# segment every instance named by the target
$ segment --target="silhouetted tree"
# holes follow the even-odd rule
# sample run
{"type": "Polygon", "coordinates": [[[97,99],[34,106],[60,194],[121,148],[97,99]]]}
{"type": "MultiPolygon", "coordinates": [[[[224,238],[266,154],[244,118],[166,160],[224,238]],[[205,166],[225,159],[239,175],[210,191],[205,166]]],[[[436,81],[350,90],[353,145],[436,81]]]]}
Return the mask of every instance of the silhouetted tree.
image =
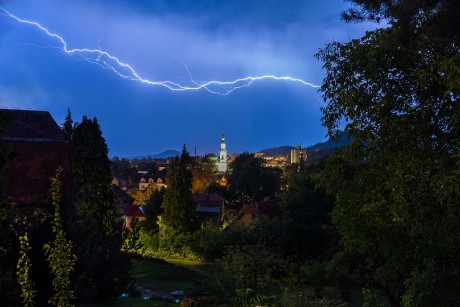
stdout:
{"type": "Polygon", "coordinates": [[[237,206],[242,207],[243,205],[262,200],[265,198],[274,196],[279,191],[280,185],[281,171],[278,169],[271,169],[263,167],[263,159],[256,157],[252,154],[247,153],[243,153],[236,158],[230,165],[230,171],[228,177],[228,185],[230,194],[237,206]]]}
{"type": "MultiPolygon", "coordinates": [[[[15,231],[15,214],[14,203],[8,200],[5,195],[7,183],[7,179],[3,177],[3,171],[7,165],[9,153],[5,147],[0,145],[0,301],[4,304],[10,306],[15,306],[19,304],[19,288],[15,277],[17,257],[19,249],[19,243],[15,231]]],[[[9,119],[2,115],[0,115],[0,137],[4,132],[4,128],[9,119]]]]}
{"type": "Polygon", "coordinates": [[[131,265],[129,258],[120,251],[122,244],[122,221],[117,221],[116,212],[115,197],[111,187],[112,176],[108,156],[108,149],[96,118],[90,119],[83,117],[82,122],[76,125],[72,138],[71,149],[73,179],[75,186],[74,204],[75,218],[73,223],[72,238],[76,245],[77,263],[76,270],[77,280],[76,284],[77,298],[81,302],[85,301],[104,300],[114,297],[125,291],[131,281],[130,271],[131,265]]]}
{"type": "Polygon", "coordinates": [[[66,117],[62,127],[62,129],[66,137],[67,141],[69,141],[69,143],[72,139],[73,131],[74,127],[73,120],[71,116],[71,113],[70,108],[68,108],[66,117]]]}
{"type": "Polygon", "coordinates": [[[146,219],[142,224],[143,229],[154,232],[158,231],[158,223],[157,225],[158,218],[163,212],[162,208],[162,204],[164,196],[167,190],[163,187],[160,189],[155,189],[149,200],[147,202],[144,207],[143,206],[146,219]]]}
{"type": "Polygon", "coordinates": [[[190,233],[199,229],[199,222],[192,196],[192,174],[189,168],[190,168],[191,159],[184,145],[182,152],[181,157],[176,157],[168,170],[167,179],[168,187],[164,196],[162,204],[163,211],[161,220],[165,231],[171,231],[175,233],[190,233]]]}
{"type": "Polygon", "coordinates": [[[332,209],[332,198],[326,195],[324,191],[314,183],[313,179],[318,171],[311,168],[306,168],[293,173],[290,177],[287,183],[288,187],[283,195],[281,203],[284,215],[283,226],[284,224],[283,235],[280,245],[288,256],[301,260],[310,259],[316,259],[324,255],[326,249],[329,248],[328,243],[329,239],[326,225],[330,225],[329,216],[328,216],[332,209]]]}
{"type": "Polygon", "coordinates": [[[402,298],[410,306],[430,306],[434,305],[453,306],[460,304],[457,293],[460,288],[460,174],[460,53],[460,2],[455,0],[416,1],[364,0],[352,0],[353,8],[343,15],[347,21],[384,21],[385,27],[368,32],[363,37],[344,43],[330,43],[317,56],[323,61],[326,74],[322,88],[327,106],[323,108],[323,121],[331,136],[338,136],[343,117],[347,120],[346,131],[355,141],[330,159],[322,178],[322,185],[332,194],[336,195],[336,204],[333,211],[333,220],[340,232],[345,249],[363,259],[359,267],[368,270],[360,275],[360,281],[366,285],[379,287],[385,291],[393,306],[400,306],[402,298]]]}

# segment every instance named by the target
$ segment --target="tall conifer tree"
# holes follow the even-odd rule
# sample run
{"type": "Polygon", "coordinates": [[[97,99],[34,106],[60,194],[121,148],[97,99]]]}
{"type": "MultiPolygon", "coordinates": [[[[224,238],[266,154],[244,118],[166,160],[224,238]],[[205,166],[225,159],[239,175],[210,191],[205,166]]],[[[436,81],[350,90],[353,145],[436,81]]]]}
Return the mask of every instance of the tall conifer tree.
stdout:
{"type": "Polygon", "coordinates": [[[68,108],[66,117],[62,127],[62,129],[65,135],[67,140],[70,142],[72,138],[73,130],[74,129],[73,120],[71,116],[71,113],[70,108],[68,108]]]}
{"type": "Polygon", "coordinates": [[[180,233],[190,233],[196,231],[199,227],[199,222],[192,196],[192,174],[189,168],[190,168],[191,158],[184,145],[182,152],[181,157],[176,157],[175,159],[168,169],[167,180],[168,188],[164,196],[162,207],[164,211],[161,219],[166,231],[171,230],[169,231],[180,233]]]}
{"type": "Polygon", "coordinates": [[[122,223],[116,221],[116,213],[115,198],[111,185],[112,176],[108,156],[108,149],[96,118],[91,120],[83,116],[82,122],[76,125],[73,133],[71,145],[72,169],[75,193],[74,198],[76,219],[73,224],[73,239],[77,247],[77,300],[84,301],[105,300],[118,295],[126,289],[131,281],[130,273],[131,265],[129,258],[120,251],[122,244],[122,223]]]}

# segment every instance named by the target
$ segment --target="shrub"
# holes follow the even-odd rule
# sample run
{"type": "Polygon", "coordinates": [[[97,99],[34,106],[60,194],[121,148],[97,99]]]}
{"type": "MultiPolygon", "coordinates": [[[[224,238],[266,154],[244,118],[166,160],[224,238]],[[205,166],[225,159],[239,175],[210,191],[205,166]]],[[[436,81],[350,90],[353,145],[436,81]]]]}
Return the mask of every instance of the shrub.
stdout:
{"type": "Polygon", "coordinates": [[[227,249],[224,256],[217,262],[220,272],[216,274],[217,281],[225,292],[230,293],[235,293],[236,289],[253,289],[256,293],[260,293],[278,288],[281,283],[290,284],[289,279],[292,277],[293,265],[287,260],[263,245],[254,245],[232,246],[227,249]]]}

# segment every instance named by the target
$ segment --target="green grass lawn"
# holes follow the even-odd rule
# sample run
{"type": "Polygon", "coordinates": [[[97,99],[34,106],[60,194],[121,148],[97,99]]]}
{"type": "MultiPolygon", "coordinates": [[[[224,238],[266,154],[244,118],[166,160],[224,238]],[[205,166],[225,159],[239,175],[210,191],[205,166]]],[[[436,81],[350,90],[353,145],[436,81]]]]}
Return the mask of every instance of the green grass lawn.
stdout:
{"type": "MultiPolygon", "coordinates": [[[[213,294],[216,290],[212,280],[214,270],[214,266],[210,264],[206,264],[195,261],[184,260],[180,259],[167,259],[167,263],[163,263],[140,259],[133,260],[133,275],[136,285],[160,291],[168,294],[174,290],[179,290],[184,291],[186,295],[197,291],[206,291],[213,294]]],[[[167,307],[174,306],[179,306],[179,304],[164,302],[157,300],[145,300],[140,296],[135,298],[118,298],[111,306],[123,306],[132,307],[155,306],[167,307]]],[[[86,305],[81,307],[95,307],[103,305],[86,305]]]]}
{"type": "Polygon", "coordinates": [[[179,265],[177,266],[185,267],[196,272],[200,273],[205,276],[207,276],[210,280],[214,278],[214,275],[216,270],[216,266],[213,264],[209,263],[205,263],[193,260],[183,259],[179,259],[165,258],[166,261],[172,264],[179,265]]]}
{"type": "MultiPolygon", "coordinates": [[[[146,287],[168,293],[174,290],[180,290],[186,292],[201,289],[209,291],[210,281],[209,277],[198,270],[194,270],[187,267],[188,266],[192,266],[192,262],[187,261],[187,266],[184,265],[184,261],[169,260],[167,264],[153,262],[146,260],[133,260],[133,275],[137,285],[146,287]]],[[[208,267],[206,271],[207,272],[211,271],[208,267]]],[[[198,263],[195,263],[197,267],[199,267],[198,263]]]]}

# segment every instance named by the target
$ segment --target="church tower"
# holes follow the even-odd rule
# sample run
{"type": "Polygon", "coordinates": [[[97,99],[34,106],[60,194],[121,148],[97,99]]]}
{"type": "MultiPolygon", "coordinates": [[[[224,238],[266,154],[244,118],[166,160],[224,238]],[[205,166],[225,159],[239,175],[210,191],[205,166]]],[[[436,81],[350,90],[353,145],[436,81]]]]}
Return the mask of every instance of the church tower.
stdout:
{"type": "Polygon", "coordinates": [[[222,134],[221,143],[220,149],[219,162],[227,162],[227,152],[226,147],[224,134],[222,134]]]}
{"type": "Polygon", "coordinates": [[[224,134],[222,134],[220,149],[219,156],[219,160],[217,164],[218,170],[220,172],[226,172],[227,170],[227,153],[224,134]]]}

